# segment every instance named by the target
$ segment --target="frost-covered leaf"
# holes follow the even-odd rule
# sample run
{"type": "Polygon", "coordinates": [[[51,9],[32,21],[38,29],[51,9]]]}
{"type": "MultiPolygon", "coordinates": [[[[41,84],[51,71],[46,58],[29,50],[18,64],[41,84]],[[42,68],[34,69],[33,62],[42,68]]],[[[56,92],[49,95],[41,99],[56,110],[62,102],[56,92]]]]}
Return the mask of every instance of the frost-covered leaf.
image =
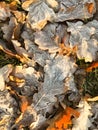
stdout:
{"type": "MultiPolygon", "coordinates": [[[[55,59],[48,61],[44,69],[45,73],[45,77],[43,86],[39,92],[37,93],[39,94],[35,94],[34,99],[35,108],[39,110],[41,110],[47,108],[48,108],[57,102],[56,94],[57,95],[59,95],[65,93],[67,89],[67,86],[65,86],[63,80],[68,77],[70,77],[70,76],[75,70],[76,69],[73,62],[71,61],[69,57],[65,56],[66,57],[58,56],[55,59]]],[[[45,111],[47,111],[46,109],[45,111]]]]}
{"type": "Polygon", "coordinates": [[[95,130],[97,130],[98,128],[98,103],[96,102],[92,103],[91,106],[92,110],[91,108],[92,116],[91,118],[90,116],[90,122],[91,120],[92,124],[90,128],[90,129],[95,130]]]}
{"type": "Polygon", "coordinates": [[[30,130],[34,130],[32,129],[36,130],[40,129],[44,129],[44,125],[46,125],[46,119],[42,114],[38,114],[35,122],[32,122],[31,126],[30,124],[30,130]]]}
{"type": "Polygon", "coordinates": [[[49,50],[49,52],[55,52],[59,50],[58,46],[56,44],[52,39],[46,32],[42,31],[38,32],[36,32],[35,35],[35,43],[40,46],[38,47],[43,50],[49,50]]]}
{"type": "Polygon", "coordinates": [[[64,21],[68,20],[81,19],[83,20],[94,16],[92,15],[95,13],[96,9],[94,0],[89,0],[91,1],[87,0],[82,1],[80,0],[71,0],[73,1],[65,0],[67,1],[63,0],[60,0],[60,8],[57,14],[57,16],[55,20],[57,22],[64,21]]]}
{"type": "Polygon", "coordinates": [[[17,51],[18,55],[23,56],[27,58],[29,56],[26,50],[22,47],[21,48],[21,43],[16,40],[12,40],[12,42],[16,51],[17,51]]]}
{"type": "Polygon", "coordinates": [[[3,28],[2,26],[1,28],[4,34],[3,37],[5,39],[9,42],[11,41],[14,30],[15,26],[16,26],[17,22],[15,18],[16,17],[11,17],[9,23],[10,24],[4,24],[3,28]]]}
{"type": "Polygon", "coordinates": [[[41,30],[47,23],[47,21],[52,21],[55,16],[55,14],[52,8],[48,7],[48,5],[42,1],[38,1],[40,2],[32,3],[29,8],[29,12],[27,18],[27,20],[30,24],[32,28],[32,29],[36,29],[41,30]]]}
{"type": "Polygon", "coordinates": [[[51,36],[51,38],[55,43],[56,41],[57,46],[59,43],[63,43],[62,42],[66,44],[65,40],[65,38],[67,42],[67,34],[68,36],[67,31],[67,26],[66,25],[61,23],[62,24],[58,23],[60,24],[56,23],[50,23],[46,25],[43,30],[50,38],[51,36]]]}
{"type": "Polygon", "coordinates": [[[16,106],[18,106],[15,100],[6,89],[5,91],[1,92],[0,93],[0,129],[3,130],[7,130],[11,129],[11,126],[14,121],[14,117],[15,119],[16,117],[17,112],[16,114],[18,107],[16,106]]]}
{"type": "Polygon", "coordinates": [[[86,62],[90,62],[96,59],[96,53],[98,50],[98,42],[97,38],[98,32],[98,25],[97,21],[93,20],[95,21],[89,22],[89,23],[85,25],[81,22],[80,21],[75,23],[68,22],[68,32],[71,32],[70,39],[69,38],[70,46],[72,47],[76,45],[77,45],[78,48],[76,53],[78,58],[81,59],[83,59],[84,58],[86,62]]]}
{"type": "Polygon", "coordinates": [[[8,79],[9,74],[12,72],[12,67],[13,69],[12,65],[8,64],[10,65],[3,66],[5,67],[0,68],[0,78],[1,82],[0,87],[0,91],[3,91],[5,88],[5,81],[9,80],[8,79]]]}
{"type": "Polygon", "coordinates": [[[31,28],[29,24],[27,23],[24,24],[24,29],[21,35],[21,37],[25,40],[29,40],[33,41],[34,40],[34,36],[33,33],[34,33],[31,28]]]}
{"type": "Polygon", "coordinates": [[[75,121],[74,119],[73,125],[74,123],[72,130],[88,130],[88,129],[91,125],[92,124],[89,118],[91,115],[92,117],[92,114],[90,110],[91,110],[91,106],[85,101],[80,101],[78,108],[79,106],[79,110],[78,110],[80,114],[79,119],[78,117],[75,121]],[[81,122],[82,120],[82,124],[81,122]]]}
{"type": "Polygon", "coordinates": [[[8,5],[4,2],[0,2],[0,20],[4,20],[3,21],[7,19],[7,18],[11,16],[10,10],[8,5]]]}
{"type": "Polygon", "coordinates": [[[18,120],[17,118],[15,124],[10,128],[14,129],[23,129],[21,128],[29,126],[32,122],[36,122],[37,120],[37,115],[33,108],[31,106],[27,106],[29,107],[24,111],[25,112],[21,114],[18,118],[18,120]]]}
{"type": "Polygon", "coordinates": [[[30,40],[25,40],[24,43],[25,43],[25,47],[30,56],[34,59],[34,61],[38,63],[39,65],[44,66],[46,64],[46,60],[50,59],[48,58],[50,57],[48,52],[46,51],[40,50],[36,44],[35,46],[35,43],[30,40]]]}
{"type": "Polygon", "coordinates": [[[39,81],[38,80],[39,77],[36,73],[36,72],[33,67],[24,68],[21,66],[16,66],[15,71],[14,69],[13,74],[16,78],[17,77],[21,79],[25,79],[25,87],[24,85],[25,89],[24,87],[26,93],[26,90],[28,92],[31,88],[32,92],[33,90],[38,88],[40,85],[39,81]],[[26,87],[27,86],[29,87],[26,87]],[[27,88],[29,89],[26,89],[27,88]]]}

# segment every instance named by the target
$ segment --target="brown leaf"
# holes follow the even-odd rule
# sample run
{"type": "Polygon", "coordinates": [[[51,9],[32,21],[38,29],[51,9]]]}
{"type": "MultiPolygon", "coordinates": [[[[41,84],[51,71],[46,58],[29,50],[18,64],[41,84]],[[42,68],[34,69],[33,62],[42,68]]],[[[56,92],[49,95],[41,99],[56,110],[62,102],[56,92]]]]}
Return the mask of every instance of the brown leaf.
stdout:
{"type": "Polygon", "coordinates": [[[21,11],[22,12],[20,12],[16,10],[11,12],[15,15],[15,16],[18,22],[19,22],[23,23],[26,17],[25,13],[21,11]]]}
{"type": "Polygon", "coordinates": [[[17,1],[13,0],[15,1],[12,1],[9,5],[10,9],[13,10],[17,10],[17,1]]]}
{"type": "Polygon", "coordinates": [[[27,98],[26,96],[20,96],[21,101],[20,105],[20,109],[23,114],[27,108],[30,104],[30,103],[27,98]]]}
{"type": "Polygon", "coordinates": [[[11,16],[10,9],[9,10],[9,5],[4,2],[0,2],[0,20],[5,20],[9,17],[11,16]]]}
{"type": "Polygon", "coordinates": [[[94,69],[98,67],[98,60],[97,62],[93,62],[87,69],[86,67],[86,72],[90,72],[94,69]]]}
{"type": "Polygon", "coordinates": [[[59,54],[62,55],[66,55],[70,56],[72,53],[72,55],[76,54],[77,48],[77,46],[72,47],[74,48],[67,47],[63,44],[65,43],[60,43],[62,44],[59,44],[60,49],[59,54]]]}

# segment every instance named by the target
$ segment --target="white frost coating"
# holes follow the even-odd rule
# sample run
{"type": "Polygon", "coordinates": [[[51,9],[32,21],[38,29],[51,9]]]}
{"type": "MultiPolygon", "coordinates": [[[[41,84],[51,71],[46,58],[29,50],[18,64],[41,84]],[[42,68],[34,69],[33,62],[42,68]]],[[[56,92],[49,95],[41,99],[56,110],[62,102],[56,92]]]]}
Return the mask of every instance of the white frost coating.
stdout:
{"type": "Polygon", "coordinates": [[[49,61],[47,65],[45,67],[45,71],[49,76],[50,77],[56,77],[56,79],[58,79],[60,81],[64,80],[67,76],[69,76],[76,70],[75,65],[76,64],[72,61],[70,59],[68,56],[62,57],[64,56],[58,56],[54,59],[56,60],[50,61],[49,61]]]}
{"type": "Polygon", "coordinates": [[[93,115],[92,114],[90,111],[91,108],[89,104],[85,101],[81,101],[79,104],[79,110],[80,114],[79,118],[77,118],[74,122],[73,121],[74,125],[72,129],[73,130],[88,130],[88,129],[91,125],[91,123],[89,119],[89,116],[93,115]]]}
{"type": "Polygon", "coordinates": [[[2,74],[0,74],[0,91],[3,91],[5,88],[5,83],[4,78],[2,74]]]}
{"type": "Polygon", "coordinates": [[[39,2],[31,4],[29,8],[29,12],[27,17],[28,21],[31,25],[32,29],[36,29],[41,30],[47,23],[47,21],[52,21],[55,16],[55,14],[53,10],[53,9],[48,7],[47,4],[46,4],[42,1],[39,2]]]}
{"type": "Polygon", "coordinates": [[[91,61],[95,60],[96,56],[96,52],[98,51],[98,42],[97,41],[93,39],[94,40],[90,41],[82,40],[82,44],[80,45],[78,50],[77,53],[77,57],[80,59],[85,59],[85,62],[93,62],[91,61]]]}
{"type": "Polygon", "coordinates": [[[68,20],[80,19],[83,20],[88,18],[93,17],[93,15],[96,11],[95,3],[94,0],[82,0],[84,1],[78,0],[60,0],[60,5],[59,3],[60,8],[58,12],[56,14],[57,18],[56,16],[56,19],[53,21],[60,22],[68,20]],[[88,4],[93,4],[92,12],[89,12],[87,5],[87,4],[90,5],[88,4]]]}
{"type": "Polygon", "coordinates": [[[69,42],[70,42],[70,46],[72,47],[76,45],[77,45],[78,49],[76,53],[78,58],[81,59],[85,59],[85,62],[91,62],[96,59],[96,53],[98,50],[98,37],[97,39],[98,35],[98,22],[95,21],[97,20],[93,20],[93,21],[88,23],[88,24],[85,25],[81,22],[80,21],[75,23],[69,22],[67,22],[68,26],[69,26],[67,30],[69,32],[71,32],[69,42]]]}
{"type": "MultiPolygon", "coordinates": [[[[57,98],[55,96],[62,94],[66,92],[68,86],[65,86],[64,81],[64,79],[69,77],[73,74],[76,69],[74,62],[67,56],[58,56],[52,60],[47,61],[47,63],[45,67],[44,68],[45,73],[45,77],[44,81],[43,86],[40,91],[39,90],[38,94],[35,94],[34,97],[34,101],[36,105],[36,109],[39,110],[45,109],[46,112],[48,110],[45,108],[49,107],[57,102],[57,98]]],[[[73,81],[70,82],[69,84],[73,82],[73,81]]],[[[72,86],[74,86],[73,83],[72,86]]]]}
{"type": "Polygon", "coordinates": [[[4,92],[0,92],[0,130],[10,130],[11,128],[10,129],[11,123],[11,119],[12,121],[15,116],[16,112],[17,104],[14,98],[12,98],[12,97],[8,91],[6,90],[2,91],[4,92]]]}
{"type": "Polygon", "coordinates": [[[0,82],[1,80],[0,87],[0,91],[3,91],[5,88],[5,81],[9,80],[8,79],[9,74],[12,72],[12,65],[7,65],[3,67],[0,69],[0,82]]]}

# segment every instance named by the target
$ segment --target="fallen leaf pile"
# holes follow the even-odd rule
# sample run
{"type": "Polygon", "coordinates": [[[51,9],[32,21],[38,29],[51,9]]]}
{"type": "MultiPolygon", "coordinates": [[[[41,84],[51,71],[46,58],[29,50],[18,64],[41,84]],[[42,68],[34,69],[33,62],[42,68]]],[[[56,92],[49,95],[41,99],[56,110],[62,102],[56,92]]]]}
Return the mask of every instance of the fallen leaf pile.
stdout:
{"type": "Polygon", "coordinates": [[[97,130],[98,128],[98,83],[98,1],[96,0],[28,0],[2,0],[0,3],[0,81],[1,79],[0,88],[0,130],[97,130]],[[12,60],[15,61],[15,58],[18,63],[9,62],[12,60]]]}

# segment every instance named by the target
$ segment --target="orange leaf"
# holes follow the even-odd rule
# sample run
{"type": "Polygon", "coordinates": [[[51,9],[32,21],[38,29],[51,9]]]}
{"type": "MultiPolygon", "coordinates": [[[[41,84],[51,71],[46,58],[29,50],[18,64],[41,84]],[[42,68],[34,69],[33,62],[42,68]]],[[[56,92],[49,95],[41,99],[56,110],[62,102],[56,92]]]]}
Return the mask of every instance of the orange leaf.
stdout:
{"type": "Polygon", "coordinates": [[[12,1],[9,6],[10,6],[10,9],[13,10],[17,10],[17,1],[12,1]]]}
{"type": "Polygon", "coordinates": [[[86,6],[89,13],[92,14],[92,13],[94,9],[94,4],[92,3],[86,3],[86,6]]]}
{"type": "Polygon", "coordinates": [[[98,67],[98,62],[95,62],[93,63],[87,68],[86,67],[86,72],[91,72],[93,68],[94,69],[98,67]]]}
{"type": "Polygon", "coordinates": [[[50,125],[50,128],[49,126],[47,130],[60,130],[67,129],[69,125],[72,125],[72,121],[71,118],[72,116],[77,117],[79,117],[79,112],[73,109],[74,108],[67,107],[65,111],[60,114],[61,115],[57,117],[59,118],[57,118],[52,121],[52,125],[50,125]]]}
{"type": "Polygon", "coordinates": [[[21,102],[20,107],[22,113],[24,113],[24,112],[27,108],[29,106],[29,102],[27,98],[24,96],[19,97],[21,98],[21,102]]]}

